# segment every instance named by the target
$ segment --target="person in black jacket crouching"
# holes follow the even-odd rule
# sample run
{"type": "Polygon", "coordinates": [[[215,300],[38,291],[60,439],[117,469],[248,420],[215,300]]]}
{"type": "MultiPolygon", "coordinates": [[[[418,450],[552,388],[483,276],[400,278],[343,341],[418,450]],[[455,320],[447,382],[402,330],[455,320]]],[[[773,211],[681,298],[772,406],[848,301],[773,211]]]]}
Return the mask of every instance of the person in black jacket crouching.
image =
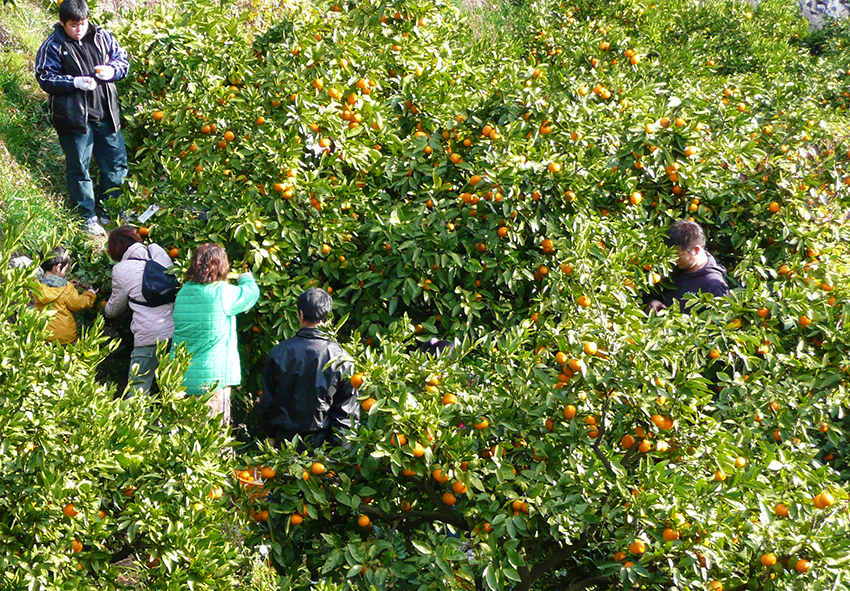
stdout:
{"type": "Polygon", "coordinates": [[[282,441],[290,441],[298,434],[301,439],[301,452],[308,447],[320,447],[325,444],[336,446],[342,443],[338,432],[347,430],[360,418],[356,392],[347,377],[353,370],[351,362],[343,362],[344,350],[319,326],[327,320],[332,310],[333,301],[329,293],[313,287],[302,293],[296,301],[301,328],[294,337],[280,343],[272,349],[263,372],[263,391],[255,410],[260,425],[279,447],[282,441]]]}

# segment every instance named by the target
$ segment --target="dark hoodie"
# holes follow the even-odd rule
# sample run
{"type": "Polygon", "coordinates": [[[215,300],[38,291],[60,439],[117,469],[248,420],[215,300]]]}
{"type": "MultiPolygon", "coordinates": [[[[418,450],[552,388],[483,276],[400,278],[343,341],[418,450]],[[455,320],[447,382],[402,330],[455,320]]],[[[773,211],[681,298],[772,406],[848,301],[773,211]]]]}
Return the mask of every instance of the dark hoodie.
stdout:
{"type": "Polygon", "coordinates": [[[649,294],[643,297],[644,303],[648,304],[652,299],[660,299],[668,308],[672,306],[674,300],[678,300],[682,312],[687,314],[689,306],[687,301],[683,299],[686,294],[697,293],[710,293],[717,297],[727,295],[729,288],[725,279],[727,271],[710,253],[706,252],[708,260],[706,265],[697,271],[686,272],[678,268],[671,274],[670,279],[675,285],[675,289],[666,289],[660,294],[649,294]]]}

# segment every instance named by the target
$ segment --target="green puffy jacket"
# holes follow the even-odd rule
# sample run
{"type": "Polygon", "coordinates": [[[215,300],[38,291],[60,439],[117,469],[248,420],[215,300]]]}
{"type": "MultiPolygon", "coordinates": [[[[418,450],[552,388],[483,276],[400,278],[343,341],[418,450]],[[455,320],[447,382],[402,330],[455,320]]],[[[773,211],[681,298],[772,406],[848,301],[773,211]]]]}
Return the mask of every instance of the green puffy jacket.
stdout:
{"type": "Polygon", "coordinates": [[[222,281],[205,284],[188,282],[179,290],[174,307],[174,330],[173,343],[175,347],[183,342],[192,356],[192,362],[184,377],[184,385],[190,395],[201,395],[213,388],[217,389],[241,384],[241,365],[237,348],[236,315],[253,307],[259,299],[259,289],[251,273],[239,276],[238,287],[222,281]]]}

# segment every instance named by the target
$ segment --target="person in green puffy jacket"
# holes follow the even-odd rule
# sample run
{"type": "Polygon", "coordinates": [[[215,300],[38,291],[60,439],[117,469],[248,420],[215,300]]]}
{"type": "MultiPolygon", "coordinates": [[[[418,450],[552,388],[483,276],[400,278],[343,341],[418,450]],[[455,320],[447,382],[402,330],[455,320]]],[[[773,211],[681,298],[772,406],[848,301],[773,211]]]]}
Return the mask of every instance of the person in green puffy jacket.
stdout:
{"type": "Polygon", "coordinates": [[[259,287],[250,272],[239,275],[237,287],[227,282],[230,264],[226,253],[221,246],[207,243],[199,246],[194,253],[187,274],[187,281],[178,293],[173,311],[174,329],[173,344],[175,348],[183,343],[193,358],[184,378],[184,385],[189,395],[202,395],[213,390],[213,396],[208,402],[213,416],[221,415],[222,424],[230,424],[230,390],[241,383],[241,366],[237,348],[236,315],[252,308],[259,299],[259,287]]]}

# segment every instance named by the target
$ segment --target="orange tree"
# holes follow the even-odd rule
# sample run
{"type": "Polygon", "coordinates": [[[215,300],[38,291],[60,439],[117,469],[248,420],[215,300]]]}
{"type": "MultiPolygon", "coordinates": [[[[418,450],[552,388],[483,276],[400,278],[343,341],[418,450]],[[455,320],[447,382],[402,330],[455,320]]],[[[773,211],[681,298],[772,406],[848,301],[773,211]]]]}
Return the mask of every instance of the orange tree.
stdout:
{"type": "Polygon", "coordinates": [[[105,344],[100,320],[75,343],[62,347],[44,342],[48,317],[27,307],[33,282],[29,269],[8,270],[8,254],[16,250],[15,235],[4,236],[0,298],[2,314],[0,350],[3,403],[0,415],[0,458],[3,468],[0,478],[0,567],[3,589],[123,588],[122,581],[135,580],[151,589],[184,589],[195,584],[211,589],[232,588],[241,562],[235,542],[228,534],[229,513],[226,509],[226,460],[219,451],[226,441],[219,429],[209,421],[207,408],[178,394],[187,361],[185,355],[160,367],[159,381],[162,392],[156,396],[114,400],[114,392],[95,382],[95,369],[114,347],[105,344]],[[133,557],[133,573],[117,563],[133,557]]]}
{"type": "Polygon", "coordinates": [[[848,200],[847,92],[850,81],[846,29],[836,28],[812,41],[790,5],[764,1],[756,11],[733,3],[546,3],[525,7],[506,34],[474,34],[465,16],[444,3],[363,1],[291,7],[240,19],[235,6],[167,7],[135,17],[121,35],[136,60],[123,90],[133,169],[121,209],[164,208],[147,226],[151,238],[173,250],[180,266],[199,242],[216,241],[256,273],[264,294],[241,336],[249,392],[259,389],[259,370],[271,345],[292,332],[294,298],[307,286],[321,286],[335,294],[368,413],[349,449],[325,456],[265,450],[243,464],[268,467],[264,484],[248,472],[244,503],[257,523],[248,539],[270,545],[278,569],[295,578],[303,553],[310,567],[361,586],[522,588],[631,582],[648,585],[800,588],[833,579],[846,567],[846,447],[841,438],[846,405],[846,230],[842,216],[848,200]],[[699,302],[691,315],[645,316],[639,294],[664,283],[673,258],[661,239],[667,224],[688,216],[705,226],[712,250],[732,269],[730,297],[699,302]],[[409,354],[413,338],[458,338],[453,355],[432,359],[409,354]]]}

